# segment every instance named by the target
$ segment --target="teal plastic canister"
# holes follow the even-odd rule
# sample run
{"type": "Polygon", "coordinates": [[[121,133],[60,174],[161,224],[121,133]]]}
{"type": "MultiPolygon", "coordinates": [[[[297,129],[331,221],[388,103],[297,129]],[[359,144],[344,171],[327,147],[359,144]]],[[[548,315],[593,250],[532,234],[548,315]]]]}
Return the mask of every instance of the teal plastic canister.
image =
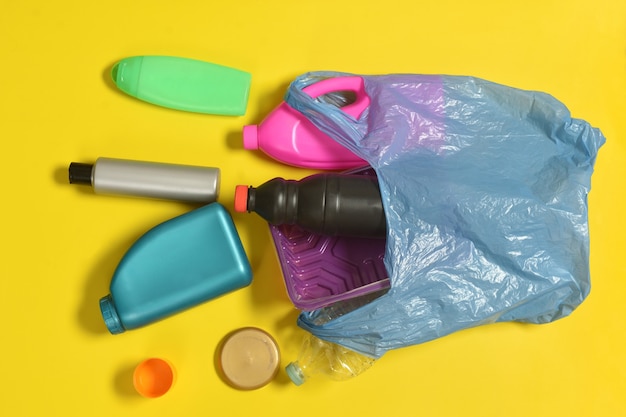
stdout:
{"type": "Polygon", "coordinates": [[[162,223],[147,232],[134,243],[121,260],[113,276],[110,287],[110,294],[100,299],[100,308],[107,328],[114,335],[149,324],[250,284],[252,276],[251,268],[229,212],[220,203],[212,203],[162,223]]]}

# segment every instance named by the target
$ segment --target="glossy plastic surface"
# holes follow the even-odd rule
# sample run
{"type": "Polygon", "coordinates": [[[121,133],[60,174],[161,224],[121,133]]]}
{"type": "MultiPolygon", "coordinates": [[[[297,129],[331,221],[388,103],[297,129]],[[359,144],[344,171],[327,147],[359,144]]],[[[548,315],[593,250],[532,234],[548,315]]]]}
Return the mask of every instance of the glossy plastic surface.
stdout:
{"type": "Polygon", "coordinates": [[[112,77],[119,89],[134,97],[161,106],[179,110],[209,114],[228,115],[245,115],[248,99],[251,77],[249,73],[236,69],[203,61],[173,56],[136,56],[123,59],[113,67],[112,77]]]}
{"type": "Polygon", "coordinates": [[[626,2],[577,0],[506,2],[500,0],[416,2],[319,1],[163,2],[140,0],[118,4],[90,2],[37,0],[4,2],[0,15],[2,99],[0,133],[6,148],[0,155],[3,182],[2,253],[3,379],[0,416],[115,416],[148,417],[228,414],[249,417],[397,416],[402,417],[555,417],[626,416],[626,301],[625,263],[626,209],[626,2]],[[431,343],[391,352],[363,375],[340,384],[318,377],[298,388],[289,381],[282,368],[297,355],[304,331],[295,326],[296,309],[287,297],[267,225],[245,214],[232,214],[256,274],[250,286],[163,321],[115,338],[108,335],[96,303],[106,293],[113,270],[132,241],[150,228],[191,208],[191,204],[93,195],[89,188],[67,184],[66,171],[69,161],[94,161],[99,155],[221,167],[223,173],[220,200],[230,211],[236,184],[259,184],[276,174],[297,178],[305,171],[273,161],[261,152],[241,149],[241,125],[260,122],[279,102],[288,83],[299,73],[319,69],[342,70],[362,73],[417,72],[477,75],[511,85],[545,90],[569,105],[573,116],[586,118],[602,129],[608,141],[598,158],[589,196],[592,288],[590,298],[567,319],[545,326],[504,323],[463,331],[431,343]],[[136,54],[168,54],[195,57],[249,71],[254,75],[246,117],[217,117],[156,108],[125,95],[112,85],[108,69],[114,61],[136,54]],[[275,381],[257,391],[241,392],[221,381],[212,362],[216,346],[227,333],[242,326],[258,326],[274,335],[285,358],[275,381]],[[150,355],[169,359],[178,376],[169,393],[155,400],[143,400],[132,386],[132,369],[150,355]]]}
{"type": "Polygon", "coordinates": [[[71,163],[69,169],[70,184],[75,179],[80,183],[92,185],[94,192],[100,194],[120,195],[205,203],[215,202],[219,196],[220,180],[220,169],[214,167],[196,166],[101,157],[92,165],[71,163]]]}
{"type": "Polygon", "coordinates": [[[314,310],[337,301],[358,296],[388,287],[389,283],[383,260],[385,245],[385,240],[325,236],[305,231],[297,226],[270,226],[272,235],[281,267],[287,292],[294,305],[300,310],[314,310]]]}
{"type": "Polygon", "coordinates": [[[213,203],[177,217],[159,225],[149,231],[133,244],[118,265],[111,283],[111,294],[101,300],[101,309],[107,326],[112,333],[118,333],[143,326],[229,292],[249,285],[251,281],[251,268],[232,220],[225,208],[218,203],[213,203]]]}
{"type": "Polygon", "coordinates": [[[300,76],[291,85],[285,100],[310,118],[321,129],[365,159],[377,172],[388,227],[385,263],[393,287],[387,294],[356,311],[320,326],[313,325],[308,314],[301,314],[298,324],[322,338],[377,357],[386,351],[428,341],[463,329],[497,321],[547,323],[567,316],[583,302],[590,291],[589,238],[587,199],[596,156],[605,139],[601,131],[582,119],[573,118],[565,105],[546,93],[519,89],[473,77],[437,75],[396,74],[362,77],[372,102],[367,117],[354,121],[334,106],[312,100],[302,89],[327,73],[300,76]]]}
{"type": "MultiPolygon", "coordinates": [[[[385,240],[349,237],[327,236],[305,231],[297,226],[275,226],[269,225],[282,271],[288,295],[295,306],[302,310],[314,310],[333,303],[373,292],[389,287],[389,282],[383,259],[385,251],[385,240]]],[[[361,169],[350,172],[362,175],[375,175],[373,169],[361,169]]]]}
{"type": "MultiPolygon", "coordinates": [[[[254,212],[271,224],[278,225],[297,225],[305,230],[327,236],[343,236],[385,239],[386,235],[386,221],[379,188],[376,177],[338,173],[317,173],[298,180],[286,180],[279,177],[271,179],[257,187],[248,187],[246,208],[248,212],[254,212]]],[[[241,208],[239,195],[235,195],[236,210],[241,208]]],[[[242,187],[236,187],[236,194],[242,194],[242,187]]]]}
{"type": "MultiPolygon", "coordinates": [[[[245,126],[243,131],[244,145],[245,149],[260,149],[272,158],[289,165],[318,169],[330,170],[347,169],[367,164],[359,157],[327,136],[297,111],[283,101],[279,106],[266,117],[259,126],[253,125],[245,126]]],[[[338,92],[353,92],[356,97],[355,101],[341,107],[342,111],[355,118],[359,118],[369,105],[370,100],[363,88],[363,81],[361,77],[335,77],[321,80],[307,87],[304,91],[312,97],[317,97],[327,94],[338,92]]]]}
{"type": "Polygon", "coordinates": [[[133,384],[137,392],[141,395],[147,398],[157,398],[167,393],[170,389],[174,382],[174,372],[173,368],[169,362],[160,358],[151,358],[143,361],[135,368],[133,375],[133,384]]]}
{"type": "Polygon", "coordinates": [[[375,359],[358,353],[339,345],[322,340],[308,333],[304,339],[302,347],[297,360],[288,364],[285,370],[292,382],[296,385],[301,385],[316,375],[324,375],[328,378],[335,381],[344,381],[355,377],[361,374],[372,366],[376,361],[375,359]]]}

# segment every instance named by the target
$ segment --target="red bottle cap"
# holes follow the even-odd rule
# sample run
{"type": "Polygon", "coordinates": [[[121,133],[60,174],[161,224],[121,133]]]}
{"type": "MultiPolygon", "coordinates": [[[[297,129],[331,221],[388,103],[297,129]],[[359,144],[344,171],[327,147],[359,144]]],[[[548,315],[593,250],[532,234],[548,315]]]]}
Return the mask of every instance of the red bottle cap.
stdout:
{"type": "Polygon", "coordinates": [[[248,196],[248,191],[249,187],[245,185],[237,185],[235,191],[234,204],[234,208],[236,212],[247,212],[248,196]]]}

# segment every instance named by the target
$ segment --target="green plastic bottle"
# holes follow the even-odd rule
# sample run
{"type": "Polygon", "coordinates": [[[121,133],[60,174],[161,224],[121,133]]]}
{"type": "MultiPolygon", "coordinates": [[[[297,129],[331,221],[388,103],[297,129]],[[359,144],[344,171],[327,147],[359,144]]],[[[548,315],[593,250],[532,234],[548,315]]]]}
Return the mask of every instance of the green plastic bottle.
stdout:
{"type": "Polygon", "coordinates": [[[248,100],[251,77],[249,73],[236,69],[203,61],[173,56],[136,56],[123,59],[114,65],[111,76],[118,88],[129,95],[150,103],[173,109],[192,112],[221,115],[245,115],[248,100]]]}

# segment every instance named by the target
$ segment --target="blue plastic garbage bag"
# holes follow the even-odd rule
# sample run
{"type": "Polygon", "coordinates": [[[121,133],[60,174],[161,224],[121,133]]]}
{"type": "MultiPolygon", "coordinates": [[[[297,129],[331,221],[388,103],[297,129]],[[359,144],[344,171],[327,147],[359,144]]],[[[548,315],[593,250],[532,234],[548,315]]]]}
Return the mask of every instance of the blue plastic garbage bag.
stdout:
{"type": "Polygon", "coordinates": [[[377,358],[389,350],[425,342],[463,329],[494,322],[510,321],[546,323],[569,315],[588,295],[590,287],[587,199],[596,155],[605,140],[601,132],[584,121],[572,117],[564,105],[548,94],[517,89],[471,77],[427,75],[362,76],[371,104],[357,121],[327,100],[310,98],[301,89],[321,78],[354,74],[320,72],[301,75],[290,85],[285,100],[328,135],[367,161],[377,172],[388,225],[385,264],[392,284],[389,293],[358,309],[322,325],[313,324],[314,311],[301,313],[297,324],[319,337],[377,358]]]}

